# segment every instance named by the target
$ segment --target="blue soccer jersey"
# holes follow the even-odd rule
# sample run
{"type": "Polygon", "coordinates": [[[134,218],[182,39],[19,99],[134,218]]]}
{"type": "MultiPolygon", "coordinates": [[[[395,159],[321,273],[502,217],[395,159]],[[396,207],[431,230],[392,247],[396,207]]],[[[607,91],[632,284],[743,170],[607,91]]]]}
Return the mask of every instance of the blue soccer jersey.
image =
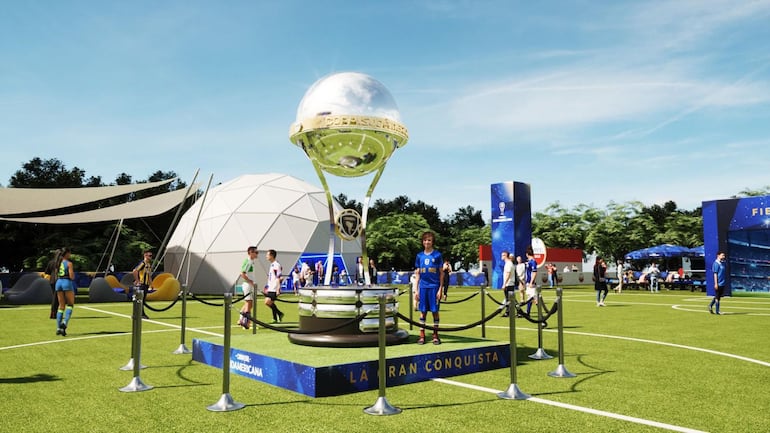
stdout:
{"type": "Polygon", "coordinates": [[[415,262],[415,268],[419,269],[420,279],[419,284],[420,288],[433,289],[438,289],[440,284],[440,274],[443,263],[443,259],[441,253],[434,249],[431,253],[427,254],[424,251],[417,254],[415,262]]]}
{"type": "Polygon", "coordinates": [[[536,259],[530,259],[527,261],[526,274],[526,283],[532,283],[532,274],[537,271],[537,264],[535,260],[536,259]]]}

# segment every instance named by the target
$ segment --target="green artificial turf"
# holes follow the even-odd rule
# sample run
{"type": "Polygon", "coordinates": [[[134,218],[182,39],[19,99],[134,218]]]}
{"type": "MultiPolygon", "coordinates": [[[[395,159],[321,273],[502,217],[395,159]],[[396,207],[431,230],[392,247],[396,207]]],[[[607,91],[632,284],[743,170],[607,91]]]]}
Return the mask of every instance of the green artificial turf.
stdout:
{"type": "MultiPolygon", "coordinates": [[[[180,346],[181,304],[163,312],[148,311],[152,320],[143,322],[141,381],[155,388],[142,392],[126,393],[118,391],[132,380],[133,372],[119,370],[131,357],[131,303],[87,304],[79,297],[66,337],[57,336],[46,306],[0,306],[0,432],[231,432],[244,430],[260,432],[410,432],[414,431],[523,432],[649,432],[670,430],[685,431],[736,432],[770,432],[766,406],[770,398],[770,348],[767,331],[770,320],[770,300],[765,297],[736,297],[723,300],[723,316],[707,314],[708,298],[703,294],[677,291],[656,293],[633,291],[609,295],[606,307],[596,307],[593,289],[566,288],[564,298],[564,366],[578,377],[572,379],[548,377],[558,364],[556,321],[553,317],[542,336],[544,350],[556,358],[536,361],[526,357],[538,348],[538,334],[535,325],[517,320],[517,386],[533,397],[530,401],[501,399],[495,394],[507,389],[512,381],[508,368],[388,388],[387,402],[404,410],[393,416],[371,416],[362,411],[378,399],[378,391],[315,399],[232,374],[228,393],[247,407],[236,412],[209,412],[206,407],[218,401],[224,391],[222,371],[193,361],[190,356],[171,353],[180,346]]],[[[233,325],[233,345],[250,343],[279,355],[322,360],[327,352],[334,358],[370,357],[377,348],[353,349],[310,348],[291,344],[285,336],[262,328],[256,335],[233,325]]],[[[216,341],[223,333],[223,309],[192,301],[188,304],[186,344],[190,348],[192,337],[216,341]]],[[[478,321],[481,316],[479,296],[460,304],[442,304],[441,325],[456,326],[478,321]]],[[[508,342],[508,320],[497,317],[486,325],[486,340],[508,342]]],[[[441,349],[432,345],[407,345],[388,347],[389,355],[441,349]]],[[[482,338],[480,327],[450,335],[475,341],[482,338]]],[[[281,304],[289,327],[298,318],[293,304],[281,304]]],[[[450,288],[450,300],[464,298],[477,288],[450,288]]],[[[544,290],[547,305],[553,303],[554,291],[544,290]]],[[[265,306],[259,305],[261,317],[269,317],[265,306]]],[[[486,298],[488,312],[496,305],[486,298]]],[[[499,300],[503,297],[497,290],[492,295],[499,300]]]]}

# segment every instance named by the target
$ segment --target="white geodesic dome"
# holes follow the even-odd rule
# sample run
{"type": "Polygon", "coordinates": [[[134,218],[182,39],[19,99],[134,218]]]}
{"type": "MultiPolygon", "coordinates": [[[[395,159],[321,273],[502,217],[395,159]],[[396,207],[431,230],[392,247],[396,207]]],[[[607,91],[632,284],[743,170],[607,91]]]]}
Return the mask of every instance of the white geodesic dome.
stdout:
{"type": "MultiPolygon", "coordinates": [[[[265,283],[268,265],[265,250],[275,249],[286,276],[303,253],[327,254],[330,235],[329,214],[325,192],[320,188],[288,175],[271,173],[241,176],[212,188],[208,191],[197,226],[192,230],[202,202],[202,197],[183,215],[169,241],[164,260],[165,270],[179,275],[179,279],[191,292],[217,294],[234,285],[238,279],[242,262],[247,257],[246,250],[250,245],[257,246],[260,252],[258,261],[260,268],[257,272],[259,288],[265,283]],[[189,257],[184,256],[189,242],[189,257]]],[[[335,251],[341,254],[346,264],[355,262],[355,258],[362,253],[359,240],[350,242],[337,239],[335,251]]],[[[335,200],[335,212],[342,210],[335,200]]]]}

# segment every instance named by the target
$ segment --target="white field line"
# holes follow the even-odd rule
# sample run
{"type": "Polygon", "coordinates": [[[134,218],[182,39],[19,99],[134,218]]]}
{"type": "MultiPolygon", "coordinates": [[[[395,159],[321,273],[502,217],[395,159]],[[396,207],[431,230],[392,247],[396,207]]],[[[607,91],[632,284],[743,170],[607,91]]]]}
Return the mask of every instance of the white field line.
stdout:
{"type": "MultiPolygon", "coordinates": [[[[631,341],[642,343],[659,345],[707,353],[714,355],[722,356],[757,364],[766,367],[770,367],[770,362],[763,361],[734,354],[696,347],[660,341],[612,335],[572,331],[562,331],[566,334],[603,338],[631,341]]],[[[537,329],[529,328],[516,328],[519,330],[537,332],[537,329]]],[[[493,325],[486,328],[506,329],[508,327],[493,325]]],[[[550,329],[542,331],[556,334],[557,330],[550,329]]]]}
{"type": "MultiPolygon", "coordinates": [[[[672,431],[688,433],[706,433],[702,431],[684,427],[623,415],[570,404],[553,401],[535,397],[528,397],[527,401],[553,406],[562,408],[620,420],[645,425],[664,429],[672,431]]],[[[434,378],[433,381],[489,393],[498,394],[502,392],[494,389],[478,386],[441,378],[434,378]]]]}
{"type": "MultiPolygon", "coordinates": [[[[105,334],[76,337],[65,337],[56,339],[23,344],[10,346],[0,347],[0,351],[5,350],[51,344],[55,344],[89,339],[113,337],[120,336],[131,335],[131,331],[112,334],[105,334]]],[[[158,321],[145,319],[144,321],[168,327],[173,329],[161,330],[143,331],[143,334],[167,332],[175,331],[181,329],[181,326],[158,321]]],[[[79,308],[110,315],[131,319],[130,315],[123,314],[86,306],[79,306],[79,308]]],[[[204,329],[217,329],[221,326],[213,326],[204,328],[186,328],[187,331],[196,332],[217,337],[223,337],[223,334],[207,331],[204,329]]]]}

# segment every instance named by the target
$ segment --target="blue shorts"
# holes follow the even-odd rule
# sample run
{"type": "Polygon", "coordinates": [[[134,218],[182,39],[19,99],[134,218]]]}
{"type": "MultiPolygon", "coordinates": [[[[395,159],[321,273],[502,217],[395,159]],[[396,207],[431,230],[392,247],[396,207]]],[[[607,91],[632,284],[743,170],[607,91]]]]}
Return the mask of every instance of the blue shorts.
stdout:
{"type": "Polygon", "coordinates": [[[55,287],[56,292],[57,291],[74,291],[74,285],[72,280],[66,279],[57,279],[55,287]]]}
{"type": "Polygon", "coordinates": [[[421,312],[425,312],[429,311],[436,314],[439,310],[439,303],[437,299],[438,288],[422,288],[422,286],[419,290],[419,297],[418,310],[421,312]]]}

